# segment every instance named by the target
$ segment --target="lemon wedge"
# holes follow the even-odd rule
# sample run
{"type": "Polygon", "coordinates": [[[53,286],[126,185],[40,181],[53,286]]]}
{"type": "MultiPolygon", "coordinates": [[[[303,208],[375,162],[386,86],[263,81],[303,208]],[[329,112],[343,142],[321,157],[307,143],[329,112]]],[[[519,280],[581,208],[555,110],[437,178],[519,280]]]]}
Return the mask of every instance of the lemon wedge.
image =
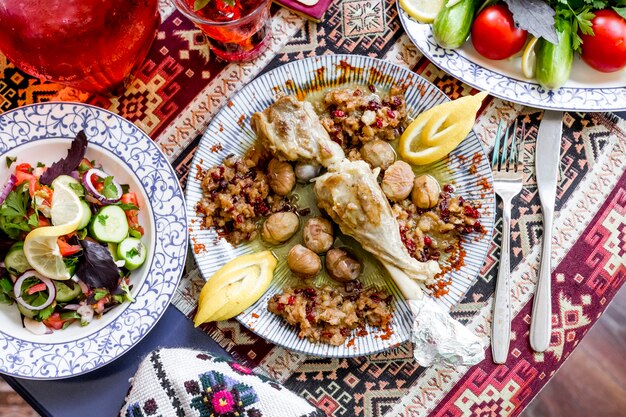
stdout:
{"type": "Polygon", "coordinates": [[[465,97],[438,105],[420,114],[407,128],[400,138],[398,149],[400,156],[406,161],[415,165],[423,165],[435,162],[448,154],[467,136],[474,126],[475,116],[480,107],[483,100],[489,93],[482,92],[473,96],[465,97]]]}
{"type": "Polygon", "coordinates": [[[205,284],[199,296],[198,310],[194,319],[195,326],[211,321],[217,321],[229,319],[237,315],[253,304],[260,298],[270,285],[277,262],[273,254],[269,250],[257,253],[239,256],[222,266],[205,284]]]}
{"type": "Polygon", "coordinates": [[[443,5],[446,0],[400,0],[400,5],[412,18],[421,23],[430,23],[434,22],[435,18],[443,6],[443,5]]]}
{"type": "Polygon", "coordinates": [[[532,37],[525,47],[522,57],[522,69],[524,76],[530,79],[535,78],[536,59],[535,48],[538,38],[532,37]]]}
{"type": "Polygon", "coordinates": [[[83,207],[79,198],[69,186],[62,183],[55,183],[51,207],[51,219],[54,226],[40,227],[33,230],[26,236],[23,250],[28,263],[39,273],[51,279],[66,280],[71,278],[59,249],[57,242],[58,237],[68,234],[76,230],[83,216],[83,207]]]}

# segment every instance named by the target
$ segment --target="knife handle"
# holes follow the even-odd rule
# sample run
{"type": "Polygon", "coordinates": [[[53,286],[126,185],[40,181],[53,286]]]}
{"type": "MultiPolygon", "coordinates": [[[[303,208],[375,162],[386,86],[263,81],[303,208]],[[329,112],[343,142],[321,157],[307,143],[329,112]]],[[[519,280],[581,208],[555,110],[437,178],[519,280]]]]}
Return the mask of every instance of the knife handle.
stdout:
{"type": "Polygon", "coordinates": [[[542,207],[544,228],[543,233],[543,239],[541,261],[536,291],[534,299],[531,319],[530,336],[530,343],[533,350],[537,352],[543,352],[549,347],[550,343],[552,326],[551,325],[552,314],[551,279],[552,228],[553,216],[553,209],[542,207]]]}
{"type": "Polygon", "coordinates": [[[510,299],[511,295],[510,272],[510,233],[511,211],[511,198],[503,200],[502,242],[499,267],[496,285],[496,289],[494,306],[491,347],[493,362],[497,364],[502,364],[506,362],[509,351],[511,331],[511,322],[510,299]]]}

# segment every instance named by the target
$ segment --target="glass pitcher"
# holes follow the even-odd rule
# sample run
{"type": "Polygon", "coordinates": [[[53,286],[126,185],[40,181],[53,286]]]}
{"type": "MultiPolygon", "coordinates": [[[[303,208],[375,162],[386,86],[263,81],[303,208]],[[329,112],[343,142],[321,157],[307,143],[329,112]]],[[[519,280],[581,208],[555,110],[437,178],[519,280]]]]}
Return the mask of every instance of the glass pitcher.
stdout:
{"type": "Polygon", "coordinates": [[[160,21],[158,10],[158,0],[0,0],[0,49],[12,63],[27,73],[44,80],[55,82],[92,92],[113,94],[121,92],[128,77],[144,60],[155,37],[160,21]]]}

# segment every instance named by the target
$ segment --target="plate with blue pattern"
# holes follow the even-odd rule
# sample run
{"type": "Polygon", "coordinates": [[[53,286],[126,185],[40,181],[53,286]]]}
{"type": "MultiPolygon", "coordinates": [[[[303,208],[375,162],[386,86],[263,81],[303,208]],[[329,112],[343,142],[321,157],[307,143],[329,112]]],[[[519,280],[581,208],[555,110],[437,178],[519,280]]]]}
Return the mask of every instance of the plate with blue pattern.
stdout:
{"type": "MultiPolygon", "coordinates": [[[[213,118],[199,144],[188,176],[187,191],[187,209],[190,220],[190,236],[195,245],[205,249],[194,254],[203,278],[210,280],[212,275],[227,262],[238,256],[268,249],[259,238],[235,247],[220,237],[214,229],[203,227],[203,216],[197,212],[196,208],[203,195],[202,184],[202,172],[221,163],[227,155],[243,155],[257,139],[250,126],[250,119],[253,113],[263,110],[284,94],[305,98],[318,95],[327,89],[347,85],[360,85],[366,88],[369,84],[386,91],[394,85],[404,85],[409,119],[427,109],[450,100],[440,90],[423,78],[407,69],[381,60],[359,55],[328,55],[295,61],[279,67],[262,75],[247,85],[213,118]]],[[[379,287],[393,295],[395,307],[390,332],[368,327],[366,336],[352,335],[341,347],[299,339],[297,330],[267,310],[268,299],[287,287],[298,285],[298,280],[287,267],[285,257],[289,249],[300,241],[302,233],[297,233],[292,239],[281,246],[268,248],[275,252],[278,262],[270,287],[257,302],[238,316],[237,320],[244,326],[266,340],[294,351],[314,356],[339,358],[360,356],[385,351],[409,340],[412,320],[411,314],[398,289],[379,263],[363,250],[350,246],[365,263],[364,271],[359,278],[366,287],[379,287]]],[[[448,310],[459,303],[476,280],[488,252],[494,224],[495,202],[492,186],[492,173],[484,150],[476,133],[472,133],[447,157],[423,169],[442,181],[453,182],[457,193],[479,204],[485,233],[464,235],[463,246],[466,252],[464,266],[445,275],[452,280],[449,293],[437,300],[448,310]]],[[[315,280],[315,286],[332,284],[324,271],[315,280]]],[[[305,207],[312,211],[309,215],[320,214],[312,199],[305,207]]],[[[309,198],[299,193],[299,202],[304,203],[309,198]]],[[[349,244],[339,235],[339,244],[349,244]]]]}
{"type": "Polygon", "coordinates": [[[626,71],[619,71],[612,73],[604,73],[594,70],[584,63],[576,53],[570,78],[563,87],[556,90],[548,90],[540,86],[536,81],[524,78],[521,67],[521,57],[516,57],[506,60],[490,60],[483,57],[473,48],[470,40],[456,50],[440,48],[433,37],[431,25],[419,23],[407,14],[397,2],[401,22],[408,36],[426,58],[439,68],[461,81],[478,89],[488,91],[493,95],[506,100],[541,109],[587,112],[610,111],[619,111],[626,110],[626,71]]]}
{"type": "MultiPolygon", "coordinates": [[[[145,232],[142,240],[148,248],[147,260],[141,267],[130,274],[134,302],[121,304],[84,327],[76,324],[50,334],[36,335],[23,328],[20,315],[15,305],[0,304],[0,373],[21,378],[44,380],[67,378],[90,372],[115,360],[132,348],[151,330],[165,312],[176,289],[183,271],[188,243],[187,221],[183,194],[175,172],[156,144],[142,131],[132,123],[115,114],[93,106],[77,103],[45,103],[22,107],[0,115],[0,159],[4,161],[6,157],[16,158],[20,162],[49,164],[65,156],[72,140],[80,130],[84,131],[89,141],[86,157],[97,161],[122,184],[127,184],[137,195],[140,208],[139,221],[145,232]]],[[[11,172],[3,162],[0,172],[0,183],[4,184],[11,172]]]]}

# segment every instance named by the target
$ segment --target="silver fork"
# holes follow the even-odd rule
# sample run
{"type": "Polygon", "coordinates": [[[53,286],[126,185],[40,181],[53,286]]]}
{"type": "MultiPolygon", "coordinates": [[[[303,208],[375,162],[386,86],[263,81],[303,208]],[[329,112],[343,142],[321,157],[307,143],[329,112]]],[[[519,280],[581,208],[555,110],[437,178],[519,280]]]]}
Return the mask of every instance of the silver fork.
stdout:
{"type": "Polygon", "coordinates": [[[517,138],[517,119],[513,127],[513,132],[509,145],[509,125],[502,133],[503,123],[501,119],[498,126],[493,152],[492,165],[494,180],[494,191],[503,200],[502,233],[502,244],[500,262],[496,285],[493,318],[491,348],[494,363],[501,364],[506,362],[509,350],[511,331],[511,320],[510,299],[511,293],[510,272],[510,238],[511,204],[512,199],[521,192],[523,183],[523,143],[525,135],[525,124],[522,125],[521,140],[517,138]]]}

